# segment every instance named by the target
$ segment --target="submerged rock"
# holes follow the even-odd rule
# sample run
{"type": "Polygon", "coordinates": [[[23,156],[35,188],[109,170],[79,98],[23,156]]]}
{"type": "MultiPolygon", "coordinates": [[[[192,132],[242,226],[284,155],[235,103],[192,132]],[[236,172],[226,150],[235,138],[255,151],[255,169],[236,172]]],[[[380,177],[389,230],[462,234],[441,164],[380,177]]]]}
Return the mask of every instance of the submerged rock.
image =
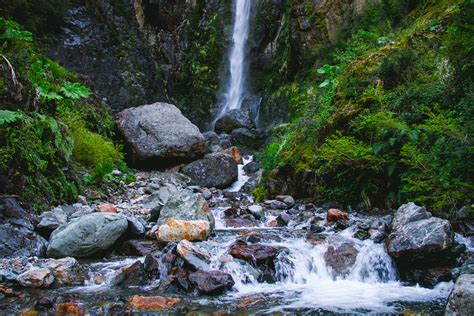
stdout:
{"type": "Polygon", "coordinates": [[[182,172],[191,178],[191,183],[199,186],[206,187],[225,188],[237,180],[238,176],[238,167],[235,158],[223,152],[216,153],[207,155],[202,159],[195,161],[183,168],[182,172]]]}
{"type": "Polygon", "coordinates": [[[225,222],[228,227],[238,228],[243,227],[254,227],[258,226],[257,222],[254,221],[249,219],[241,218],[233,218],[229,219],[226,219],[225,222]]]}
{"type": "Polygon", "coordinates": [[[326,263],[332,270],[335,276],[344,276],[348,274],[351,270],[356,261],[358,253],[358,249],[356,247],[354,242],[349,239],[336,235],[332,235],[327,238],[328,246],[326,251],[323,256],[326,263]]]}
{"type": "Polygon", "coordinates": [[[77,258],[90,257],[110,248],[117,240],[128,228],[128,222],[126,218],[110,213],[94,213],[83,216],[72,222],[59,228],[52,233],[47,250],[47,256],[56,258],[67,257],[75,257],[77,258]]]}
{"type": "Polygon", "coordinates": [[[202,220],[190,221],[169,219],[165,225],[161,225],[156,233],[157,241],[164,242],[169,242],[185,240],[192,241],[202,241],[207,240],[211,232],[211,227],[209,222],[202,220]]]}
{"type": "Polygon", "coordinates": [[[169,297],[153,296],[146,297],[144,296],[138,296],[137,295],[129,297],[129,305],[132,309],[142,311],[156,311],[170,308],[174,306],[179,303],[182,299],[169,297]]]}
{"type": "Polygon", "coordinates": [[[139,166],[144,165],[157,168],[161,162],[168,165],[176,165],[183,161],[190,161],[206,153],[207,151],[207,145],[204,136],[200,133],[199,129],[186,118],[176,106],[170,104],[157,102],[156,103],[133,108],[129,108],[123,111],[118,114],[117,125],[119,130],[124,137],[129,149],[134,164],[139,166]]]}
{"type": "Polygon", "coordinates": [[[240,128],[254,128],[255,124],[250,117],[249,112],[244,110],[239,109],[235,109],[229,111],[216,121],[215,126],[215,130],[217,134],[225,133],[230,134],[234,130],[240,128]]]}
{"type": "Polygon", "coordinates": [[[230,274],[219,271],[197,271],[189,275],[189,279],[192,284],[198,289],[200,293],[205,294],[220,294],[230,289],[234,286],[235,282],[230,274]]]}
{"type": "Polygon", "coordinates": [[[474,274],[463,274],[458,278],[452,291],[449,297],[445,315],[472,315],[474,311],[474,274]]]}
{"type": "Polygon", "coordinates": [[[419,207],[413,203],[408,203],[400,207],[395,214],[392,224],[392,232],[389,237],[387,244],[388,253],[394,258],[398,265],[403,267],[410,266],[426,268],[433,266],[439,266],[447,263],[450,259],[448,254],[454,243],[454,236],[449,221],[440,218],[434,217],[423,207],[419,207]]]}

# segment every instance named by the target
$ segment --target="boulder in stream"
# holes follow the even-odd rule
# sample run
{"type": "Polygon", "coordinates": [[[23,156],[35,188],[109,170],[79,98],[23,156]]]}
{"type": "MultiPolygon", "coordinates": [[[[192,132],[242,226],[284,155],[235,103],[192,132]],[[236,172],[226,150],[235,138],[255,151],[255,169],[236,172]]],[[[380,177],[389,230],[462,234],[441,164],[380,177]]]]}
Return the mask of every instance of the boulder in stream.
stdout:
{"type": "Polygon", "coordinates": [[[189,279],[192,284],[198,289],[200,293],[205,294],[220,294],[230,289],[234,286],[235,282],[230,274],[219,271],[197,271],[189,275],[189,279]]]}
{"type": "Polygon", "coordinates": [[[413,203],[409,203],[401,206],[395,214],[392,224],[392,231],[387,242],[387,248],[388,252],[395,260],[400,267],[415,267],[426,268],[444,265],[450,260],[449,252],[454,244],[454,235],[449,221],[440,218],[434,217],[423,207],[419,207],[413,203]]]}
{"type": "Polygon", "coordinates": [[[110,248],[117,240],[128,228],[128,223],[127,219],[118,215],[110,213],[93,213],[81,217],[69,223],[58,228],[52,233],[47,250],[47,256],[55,258],[70,257],[81,258],[95,255],[110,248]]]}
{"type": "Polygon", "coordinates": [[[331,235],[325,240],[328,242],[328,246],[323,256],[326,263],[332,270],[335,276],[343,276],[348,275],[356,261],[358,253],[358,250],[354,242],[351,240],[338,235],[331,235]]]}
{"type": "Polygon", "coordinates": [[[225,152],[221,152],[217,153],[209,154],[202,159],[195,161],[183,168],[182,172],[191,178],[191,183],[199,186],[206,187],[225,188],[237,180],[238,176],[238,167],[234,158],[225,152]]]}
{"type": "Polygon", "coordinates": [[[178,244],[176,250],[179,256],[186,261],[187,264],[191,266],[195,270],[209,270],[209,264],[211,256],[208,251],[195,245],[195,244],[186,240],[181,240],[178,244]]]}
{"type": "Polygon", "coordinates": [[[157,221],[157,225],[164,225],[170,218],[182,220],[205,220],[210,222],[213,227],[214,223],[214,218],[212,214],[209,210],[209,207],[206,201],[201,194],[195,193],[189,189],[185,189],[172,195],[168,199],[166,203],[160,211],[159,217],[157,221]]]}
{"type": "Polygon", "coordinates": [[[175,242],[183,240],[194,241],[202,241],[207,240],[211,232],[211,227],[208,221],[201,220],[189,221],[181,220],[169,219],[165,225],[161,225],[156,233],[157,241],[164,242],[175,242]]]}
{"type": "Polygon", "coordinates": [[[248,111],[240,109],[235,109],[229,111],[217,120],[215,124],[215,130],[217,134],[225,133],[230,134],[234,130],[240,128],[248,128],[250,129],[255,127],[255,123],[250,117],[250,115],[248,111]]]}
{"type": "Polygon", "coordinates": [[[172,165],[176,165],[184,161],[190,161],[206,153],[208,148],[204,137],[199,130],[199,128],[190,122],[181,112],[177,107],[171,104],[157,102],[157,103],[126,109],[118,114],[117,125],[119,130],[124,137],[134,165],[149,167],[160,167],[156,164],[172,165]]]}
{"type": "Polygon", "coordinates": [[[80,264],[76,259],[71,257],[70,257],[60,259],[56,260],[52,259],[47,260],[46,265],[51,271],[54,276],[55,280],[55,285],[61,286],[70,285],[82,285],[86,279],[84,270],[80,264]]]}
{"type": "Polygon", "coordinates": [[[139,259],[137,261],[131,264],[121,268],[113,277],[108,284],[111,286],[125,287],[142,285],[146,283],[147,278],[143,263],[139,259]]]}
{"type": "Polygon", "coordinates": [[[446,309],[445,315],[472,315],[474,312],[474,274],[462,274],[457,280],[453,289],[449,297],[448,303],[446,309]]]}

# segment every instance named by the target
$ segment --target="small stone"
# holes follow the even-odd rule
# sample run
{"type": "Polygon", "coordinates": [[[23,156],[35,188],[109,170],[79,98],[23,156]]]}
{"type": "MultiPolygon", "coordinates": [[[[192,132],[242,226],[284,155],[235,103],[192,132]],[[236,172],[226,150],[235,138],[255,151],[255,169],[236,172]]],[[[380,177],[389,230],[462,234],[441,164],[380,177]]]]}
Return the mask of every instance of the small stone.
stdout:
{"type": "Polygon", "coordinates": [[[124,287],[141,285],[145,284],[146,280],[146,273],[143,266],[142,262],[138,260],[132,264],[131,264],[120,269],[110,282],[110,286],[115,286],[124,287]]]}
{"type": "Polygon", "coordinates": [[[327,213],[327,221],[331,223],[333,223],[337,222],[341,220],[349,220],[348,214],[338,209],[336,209],[332,208],[334,209],[329,209],[327,213]]]}
{"type": "Polygon", "coordinates": [[[56,314],[58,315],[79,316],[86,316],[85,309],[82,303],[75,303],[71,302],[69,303],[62,303],[57,306],[56,310],[56,314]]]}
{"type": "Polygon", "coordinates": [[[230,219],[226,219],[226,221],[225,222],[228,227],[238,228],[243,227],[256,227],[257,225],[258,224],[253,221],[248,219],[242,218],[234,218],[230,219]]]}
{"type": "Polygon", "coordinates": [[[237,164],[241,164],[243,163],[243,159],[241,154],[238,148],[234,146],[229,148],[223,151],[234,159],[237,164]]]}
{"type": "Polygon", "coordinates": [[[41,288],[46,288],[50,286],[54,281],[54,276],[51,271],[47,268],[33,268],[26,271],[18,276],[18,281],[20,285],[24,287],[41,288]]]}
{"type": "Polygon", "coordinates": [[[137,310],[154,311],[168,309],[178,304],[181,300],[178,298],[155,296],[146,297],[142,296],[136,296],[138,295],[129,297],[129,306],[133,309],[137,310]]]}
{"type": "Polygon", "coordinates": [[[108,203],[98,204],[97,208],[100,212],[117,213],[117,209],[116,208],[113,204],[108,203]]]}
{"type": "Polygon", "coordinates": [[[179,241],[183,240],[194,241],[200,241],[207,240],[211,232],[210,223],[207,221],[202,220],[190,221],[169,219],[165,225],[161,225],[156,233],[157,241],[166,242],[179,241]]]}
{"type": "Polygon", "coordinates": [[[261,220],[265,218],[265,212],[263,207],[259,205],[251,205],[248,209],[248,210],[257,220],[261,220]]]}
{"type": "Polygon", "coordinates": [[[178,243],[177,248],[177,252],[179,256],[183,259],[195,270],[209,270],[209,264],[211,256],[207,250],[200,248],[191,242],[183,240],[178,243]]]}
{"type": "Polygon", "coordinates": [[[276,218],[278,225],[278,226],[282,227],[287,226],[291,219],[290,215],[285,212],[283,212],[276,218]]]}
{"type": "Polygon", "coordinates": [[[274,198],[277,200],[283,202],[290,207],[294,206],[295,204],[295,200],[292,196],[286,195],[279,195],[274,198]]]}
{"type": "Polygon", "coordinates": [[[190,282],[203,294],[220,294],[230,289],[234,286],[235,282],[230,274],[219,271],[197,271],[197,272],[190,274],[189,277],[190,282]]]}

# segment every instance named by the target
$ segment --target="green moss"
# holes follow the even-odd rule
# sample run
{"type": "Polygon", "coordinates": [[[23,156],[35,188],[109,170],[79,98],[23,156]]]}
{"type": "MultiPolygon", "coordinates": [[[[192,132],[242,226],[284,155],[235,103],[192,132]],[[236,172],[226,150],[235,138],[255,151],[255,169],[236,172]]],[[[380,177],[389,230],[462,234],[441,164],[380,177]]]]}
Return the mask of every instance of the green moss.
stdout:
{"type": "Polygon", "coordinates": [[[467,104],[473,100],[472,59],[474,47],[471,34],[474,5],[467,1],[428,1],[423,5],[412,6],[408,1],[384,1],[372,7],[354,24],[352,32],[340,34],[345,40],[326,52],[334,63],[312,72],[302,70],[296,81],[288,83],[279,89],[278,95],[286,97],[292,110],[292,124],[280,140],[270,145],[263,156],[264,178],[259,191],[272,195],[278,181],[284,181],[293,195],[300,195],[298,184],[303,181],[303,175],[309,171],[315,173],[312,182],[314,197],[319,200],[336,200],[342,203],[382,207],[395,207],[402,202],[413,201],[426,205],[434,212],[447,216],[463,205],[471,204],[474,198],[473,171],[474,137],[473,108],[467,104]],[[294,173],[274,172],[275,168],[282,170],[290,170],[294,173]]]}
{"type": "Polygon", "coordinates": [[[15,73],[15,77],[4,75],[2,80],[8,88],[0,90],[0,169],[0,179],[8,179],[7,183],[2,183],[0,194],[18,194],[26,201],[31,202],[37,210],[41,210],[54,203],[74,200],[83,188],[77,176],[78,170],[95,170],[107,164],[111,167],[121,165],[124,157],[119,148],[109,139],[114,136],[114,127],[112,117],[100,102],[93,97],[89,89],[77,80],[77,76],[41,54],[32,41],[30,33],[23,30],[18,23],[0,18],[0,53],[3,61],[9,71],[15,73]]]}

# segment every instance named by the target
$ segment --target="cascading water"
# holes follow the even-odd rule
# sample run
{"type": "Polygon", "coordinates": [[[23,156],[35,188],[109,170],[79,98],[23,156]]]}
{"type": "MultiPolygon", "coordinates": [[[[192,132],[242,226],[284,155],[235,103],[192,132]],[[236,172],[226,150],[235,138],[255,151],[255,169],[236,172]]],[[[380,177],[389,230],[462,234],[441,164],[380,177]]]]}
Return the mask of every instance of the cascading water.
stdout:
{"type": "Polygon", "coordinates": [[[245,87],[246,51],[247,42],[249,34],[250,14],[252,4],[252,0],[235,0],[234,7],[235,7],[234,22],[232,41],[232,47],[229,54],[230,74],[230,78],[227,90],[224,95],[224,100],[221,105],[219,110],[218,117],[230,110],[241,108],[243,95],[245,87]]]}

